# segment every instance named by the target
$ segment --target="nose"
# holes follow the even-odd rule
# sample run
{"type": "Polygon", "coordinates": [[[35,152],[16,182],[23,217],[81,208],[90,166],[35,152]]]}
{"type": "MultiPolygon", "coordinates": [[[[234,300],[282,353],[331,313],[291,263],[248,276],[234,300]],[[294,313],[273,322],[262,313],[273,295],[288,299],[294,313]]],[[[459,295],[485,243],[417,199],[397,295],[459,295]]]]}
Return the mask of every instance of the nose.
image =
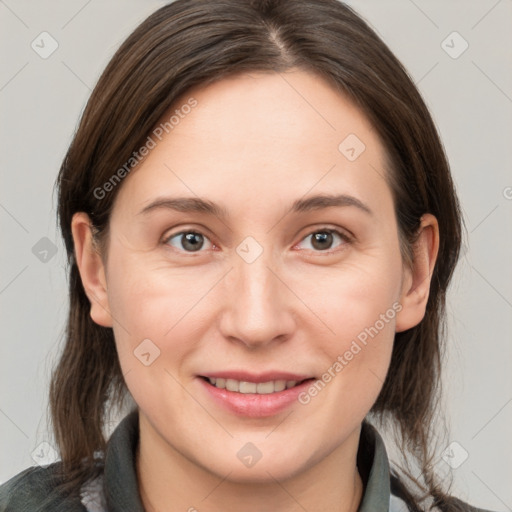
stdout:
{"type": "Polygon", "coordinates": [[[285,340],[289,338],[295,327],[295,318],[293,313],[294,303],[294,296],[287,286],[284,278],[272,263],[270,251],[264,251],[255,261],[247,262],[237,254],[233,255],[233,268],[226,277],[224,283],[225,305],[221,313],[220,328],[226,339],[243,344],[248,347],[254,349],[285,340]]]}

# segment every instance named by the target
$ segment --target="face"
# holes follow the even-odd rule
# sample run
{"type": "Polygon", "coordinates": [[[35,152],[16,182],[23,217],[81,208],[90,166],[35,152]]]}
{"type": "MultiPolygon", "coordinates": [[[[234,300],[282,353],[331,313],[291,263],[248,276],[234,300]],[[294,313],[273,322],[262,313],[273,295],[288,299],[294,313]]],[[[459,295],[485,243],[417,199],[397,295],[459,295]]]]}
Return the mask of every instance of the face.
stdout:
{"type": "Polygon", "coordinates": [[[241,481],[288,478],[340,451],[355,434],[381,389],[389,364],[395,331],[406,327],[401,319],[407,313],[403,303],[410,280],[402,262],[391,191],[385,179],[384,150],[372,126],[355,106],[318,77],[298,69],[283,75],[256,73],[241,75],[190,91],[176,108],[193,98],[197,101],[161,138],[143,161],[123,181],[112,212],[105,270],[106,299],[102,312],[92,313],[97,322],[112,325],[125,381],[139,408],[145,434],[169,456],[178,456],[219,476],[241,481]],[[216,208],[192,207],[201,199],[216,208]]]}

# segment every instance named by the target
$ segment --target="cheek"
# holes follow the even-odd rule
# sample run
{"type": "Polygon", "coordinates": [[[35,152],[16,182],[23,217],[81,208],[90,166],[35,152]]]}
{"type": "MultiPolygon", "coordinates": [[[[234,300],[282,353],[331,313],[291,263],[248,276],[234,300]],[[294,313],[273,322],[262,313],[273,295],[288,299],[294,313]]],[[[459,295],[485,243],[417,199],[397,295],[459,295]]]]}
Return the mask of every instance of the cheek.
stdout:
{"type": "MultiPolygon", "coordinates": [[[[108,284],[110,309],[113,319],[113,328],[121,364],[130,367],[137,361],[134,357],[146,346],[152,356],[171,352],[174,359],[179,359],[192,348],[189,344],[178,343],[175,334],[189,319],[189,313],[208,290],[206,282],[193,282],[168,269],[153,267],[137,258],[125,258],[112,265],[108,284]]],[[[162,362],[155,358],[155,364],[162,362]]]]}
{"type": "Polygon", "coordinates": [[[385,286],[369,295],[355,291],[347,286],[344,292],[332,296],[336,305],[331,307],[331,315],[325,317],[335,334],[318,337],[314,354],[318,359],[319,374],[316,381],[298,397],[299,401],[314,418],[322,417],[321,434],[339,441],[348,425],[354,428],[367,414],[375,402],[383,386],[389,366],[392,352],[396,318],[401,306],[385,286]]]}
{"type": "MultiPolygon", "coordinates": [[[[168,399],[174,405],[164,413],[173,412],[176,418],[187,413],[183,409],[186,402],[180,394],[180,388],[175,379],[181,381],[182,364],[197,347],[192,340],[200,338],[194,335],[194,306],[207,290],[190,288],[190,281],[160,270],[124,260],[109,277],[109,300],[112,316],[115,341],[121,367],[126,384],[135,402],[145,410],[159,411],[168,399]]],[[[166,421],[170,426],[172,417],[167,417],[166,421]]]]}
{"type": "MultiPolygon", "coordinates": [[[[327,334],[331,335],[331,340],[351,340],[376,324],[379,331],[394,329],[394,319],[396,315],[397,303],[400,296],[401,272],[400,259],[376,250],[374,254],[363,256],[341,265],[337,268],[306,268],[294,281],[293,288],[317,318],[317,324],[324,326],[327,334]]],[[[329,341],[329,335],[324,338],[329,341]]]]}
{"type": "Polygon", "coordinates": [[[317,317],[312,328],[311,338],[315,340],[316,355],[321,355],[322,376],[316,390],[312,389],[311,399],[323,390],[323,384],[327,385],[335,392],[329,395],[333,400],[352,401],[354,406],[369,407],[379,392],[388,369],[394,340],[396,317],[402,307],[398,300],[400,296],[401,261],[392,251],[385,253],[379,251],[339,270],[325,269],[323,278],[318,280],[319,272],[315,269],[316,285],[312,286],[310,275],[303,275],[302,286],[298,280],[296,286],[307,299],[307,304],[317,317]],[[323,336],[314,336],[314,330],[323,332],[323,336]]]}

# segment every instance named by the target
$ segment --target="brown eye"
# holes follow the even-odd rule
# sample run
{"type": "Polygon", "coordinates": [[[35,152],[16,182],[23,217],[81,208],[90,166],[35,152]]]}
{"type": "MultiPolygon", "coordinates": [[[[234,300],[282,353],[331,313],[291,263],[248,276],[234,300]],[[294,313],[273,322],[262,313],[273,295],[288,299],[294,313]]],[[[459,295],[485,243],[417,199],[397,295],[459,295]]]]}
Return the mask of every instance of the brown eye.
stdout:
{"type": "Polygon", "coordinates": [[[348,236],[336,230],[328,229],[324,229],[322,230],[318,230],[306,236],[303,240],[311,239],[310,248],[306,247],[306,249],[311,249],[316,252],[328,251],[333,248],[333,245],[337,239],[341,240],[341,243],[338,243],[336,247],[342,246],[350,241],[348,236]]]}
{"type": "Polygon", "coordinates": [[[205,243],[205,241],[209,239],[202,234],[198,232],[192,231],[181,231],[183,232],[176,233],[170,236],[166,239],[165,243],[179,250],[186,252],[197,252],[201,250],[205,243]]]}

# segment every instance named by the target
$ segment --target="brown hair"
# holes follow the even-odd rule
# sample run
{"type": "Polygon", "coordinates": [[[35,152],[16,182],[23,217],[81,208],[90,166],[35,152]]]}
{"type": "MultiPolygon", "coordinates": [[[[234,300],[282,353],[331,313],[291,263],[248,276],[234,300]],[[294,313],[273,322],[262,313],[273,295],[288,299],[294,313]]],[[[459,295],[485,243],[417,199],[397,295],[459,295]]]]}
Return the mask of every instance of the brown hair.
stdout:
{"type": "Polygon", "coordinates": [[[411,511],[425,508],[425,496],[443,510],[463,510],[462,505],[443,490],[432,467],[431,443],[434,412],[438,398],[446,292],[458,257],[461,243],[462,220],[446,156],[428,109],[403,66],[364,20],[338,0],[178,0],[159,9],[134,30],[112,58],[93,91],[58,176],[59,201],[58,216],[69,260],[70,309],[63,354],[53,373],[50,392],[51,419],[64,470],[66,490],[76,493],[80,485],[102,471],[94,461],[94,452],[105,450],[105,416],[116,406],[120,407],[126,389],[116,352],[112,330],[93,323],[76,263],[71,228],[72,214],[85,211],[92,220],[99,241],[105,241],[113,203],[122,183],[99,199],[97,192],[131,157],[178,98],[195,85],[205,85],[229,75],[253,71],[282,72],[293,67],[312,71],[332,84],[364,112],[380,136],[387,153],[387,178],[392,189],[404,261],[410,262],[421,216],[428,211],[438,219],[440,232],[439,257],[433,273],[425,317],[416,327],[396,334],[390,368],[380,394],[371,411],[373,418],[389,419],[396,426],[401,449],[415,457],[423,476],[417,481],[404,470],[416,487],[414,493],[394,474],[392,488],[411,503],[411,511]]]}

